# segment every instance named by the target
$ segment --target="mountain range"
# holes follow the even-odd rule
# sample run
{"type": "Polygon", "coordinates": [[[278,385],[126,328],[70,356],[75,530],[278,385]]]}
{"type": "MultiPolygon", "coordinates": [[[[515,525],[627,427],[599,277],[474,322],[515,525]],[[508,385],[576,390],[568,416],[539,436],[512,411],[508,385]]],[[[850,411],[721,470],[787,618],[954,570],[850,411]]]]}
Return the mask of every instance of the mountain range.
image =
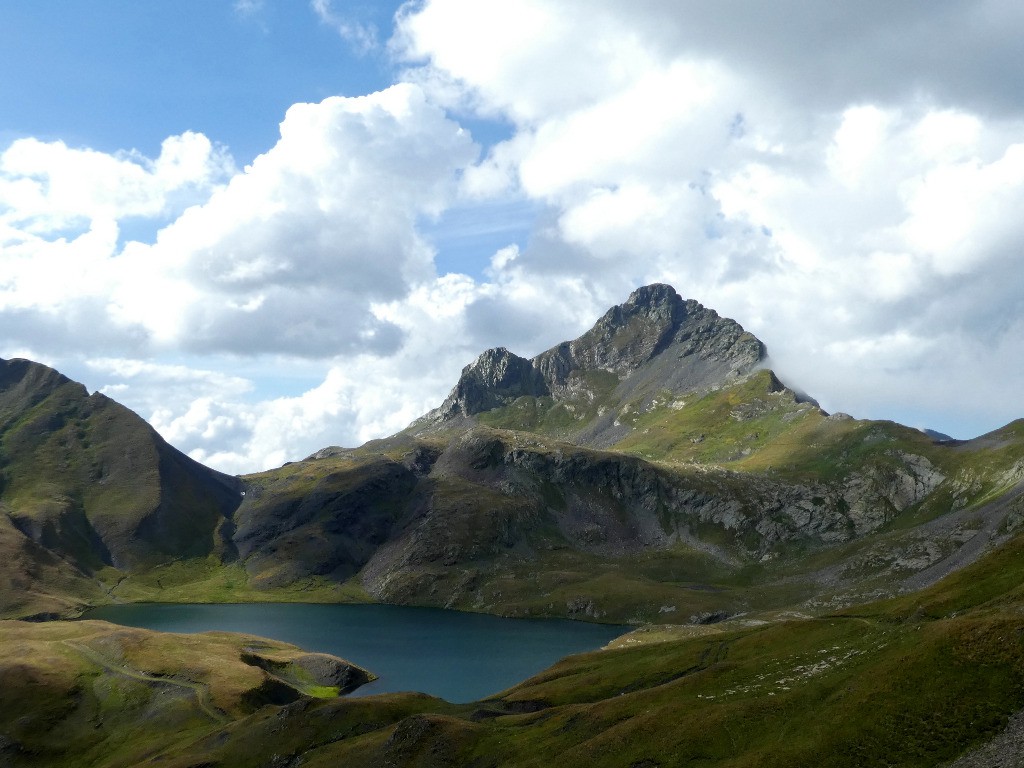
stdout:
{"type": "Polygon", "coordinates": [[[332,447],[278,469],[235,478],[205,468],[168,445],[144,421],[123,407],[39,364],[19,360],[0,363],[0,550],[0,610],[8,617],[72,615],[86,605],[113,600],[299,599],[387,601],[519,615],[554,615],[638,623],[789,608],[814,611],[921,587],[968,563],[1015,532],[1021,521],[1017,490],[1024,473],[1021,422],[969,442],[943,441],[904,426],[828,414],[765,369],[766,346],[736,323],[660,284],[640,288],[584,334],[527,360],[501,348],[486,351],[465,368],[445,402],[398,434],[354,449],[332,447]]]}
{"type": "MultiPolygon", "coordinates": [[[[390,716],[363,704],[368,729],[396,749],[393,765],[454,765],[486,742],[503,756],[483,722],[508,725],[539,756],[560,756],[555,720],[578,737],[614,709],[608,697],[631,691],[665,716],[696,717],[663,699],[664,688],[700,672],[708,702],[727,693],[731,673],[818,654],[836,669],[864,664],[899,665],[879,649],[912,643],[908,622],[957,617],[921,606],[955,604],[970,612],[990,599],[1016,606],[1014,553],[1024,521],[1024,420],[969,441],[825,411],[766,367],[766,346],[738,324],[660,284],[639,288],[582,335],[527,360],[503,348],[487,350],[465,368],[445,401],[396,435],[352,449],[333,446],[276,469],[234,478],[204,467],[169,445],[137,414],[42,365],[18,359],[0,362],[0,617],[41,620],[75,616],[88,606],[113,602],[374,601],[524,616],[556,616],[639,625],[621,649],[573,661],[472,712],[411,698],[389,704],[390,716]],[[441,743],[451,746],[452,762],[422,756],[441,743]],[[843,628],[831,633],[822,617],[838,617],[843,628]],[[862,633],[850,629],[851,614],[861,615],[862,633]]],[[[1024,679],[1024,654],[986,632],[1023,632],[1006,613],[989,625],[956,623],[962,643],[927,624],[932,643],[915,661],[947,669],[952,655],[973,669],[992,651],[1002,674],[1024,679]]],[[[1015,684],[976,725],[930,737],[920,756],[891,763],[932,765],[1001,730],[1024,698],[1015,684]]],[[[310,700],[294,673],[288,703],[257,696],[219,710],[243,731],[268,727],[264,708],[310,700]]],[[[655,767],[674,763],[643,755],[643,728],[634,712],[620,749],[608,764],[655,767]]],[[[76,663],[96,666],[108,629],[90,644],[51,628],[63,648],[80,648],[76,663]]],[[[880,691],[861,684],[850,715],[865,718],[880,691]]],[[[20,755],[26,740],[0,730],[0,755],[20,755]]],[[[741,718],[756,717],[768,700],[751,692],[741,718]]],[[[773,714],[784,731],[796,712],[783,708],[773,714]]],[[[686,737],[676,734],[659,754],[674,754],[686,737]]],[[[251,689],[282,684],[280,675],[263,676],[251,689]]],[[[965,683],[964,701],[985,698],[965,683]]],[[[364,756],[386,747],[371,738],[364,756]]],[[[209,675],[191,682],[217,690],[209,675]]]]}

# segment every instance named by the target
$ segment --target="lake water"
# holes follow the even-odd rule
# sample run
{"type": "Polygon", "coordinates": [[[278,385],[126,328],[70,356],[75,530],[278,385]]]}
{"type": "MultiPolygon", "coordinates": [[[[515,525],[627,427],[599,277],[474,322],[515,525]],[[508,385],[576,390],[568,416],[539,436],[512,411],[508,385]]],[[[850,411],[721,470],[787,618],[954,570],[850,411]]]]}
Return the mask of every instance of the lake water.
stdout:
{"type": "Polygon", "coordinates": [[[357,690],[353,696],[402,691],[420,691],[454,702],[474,701],[499,692],[539,672],[566,655],[594,650],[627,631],[627,627],[591,624],[557,619],[513,619],[436,609],[373,605],[251,604],[132,604],[95,608],[82,618],[105,620],[122,625],[169,632],[195,633],[216,630],[246,633],[295,644],[307,650],[335,654],[376,673],[380,679],[357,690]]]}

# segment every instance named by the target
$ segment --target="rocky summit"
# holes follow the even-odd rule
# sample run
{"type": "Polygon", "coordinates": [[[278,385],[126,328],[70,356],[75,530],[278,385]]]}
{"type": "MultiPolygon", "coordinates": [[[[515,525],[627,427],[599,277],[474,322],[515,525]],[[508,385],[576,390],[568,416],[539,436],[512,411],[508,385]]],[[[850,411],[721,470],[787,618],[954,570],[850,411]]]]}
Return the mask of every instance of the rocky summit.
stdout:
{"type": "Polygon", "coordinates": [[[551,395],[550,390],[542,374],[531,362],[501,347],[485,351],[471,364],[464,368],[459,381],[443,404],[429,417],[436,421],[445,421],[462,416],[467,417],[508,404],[523,396],[533,397],[551,395]]]}
{"type": "Polygon", "coordinates": [[[486,351],[466,367],[443,403],[396,435],[352,449],[327,447],[304,460],[243,477],[225,477],[181,455],[132,412],[35,362],[0,360],[0,618],[53,619],[109,602],[374,601],[521,616],[551,616],[638,625],[612,649],[573,658],[487,701],[461,707],[413,694],[348,701],[336,695],[350,687],[346,663],[246,640],[211,637],[193,642],[90,624],[3,627],[9,662],[0,666],[0,762],[13,765],[132,765],[158,758],[169,765],[548,765],[556,762],[638,766],[701,765],[1004,765],[1014,754],[1024,710],[1024,567],[1024,420],[970,441],[954,441],[896,424],[828,414],[765,367],[765,345],[735,322],[662,284],[639,288],[581,335],[527,360],[502,347],[486,351]],[[225,662],[212,667],[201,660],[213,652],[225,662]]]}
{"type": "Polygon", "coordinates": [[[733,320],[720,317],[694,300],[684,301],[671,286],[656,284],[637,289],[624,304],[611,308],[592,329],[576,340],[563,343],[537,356],[532,362],[542,373],[552,392],[564,392],[570,380],[589,370],[605,370],[616,374],[622,380],[648,368],[657,360],[661,362],[659,383],[672,389],[695,389],[736,373],[748,371],[765,356],[764,345],[733,320]]]}
{"type": "Polygon", "coordinates": [[[421,435],[457,419],[463,426],[466,418],[512,404],[522,397],[543,399],[542,407],[573,414],[579,423],[559,434],[581,445],[610,445],[626,433],[614,417],[614,407],[628,401],[645,408],[658,394],[693,392],[726,382],[752,370],[765,358],[765,346],[731,319],[724,318],[693,300],[683,300],[670,285],[654,284],[635,290],[624,304],[611,308],[589,331],[573,341],[563,342],[527,361],[503,348],[487,350],[468,366],[443,404],[414,425],[413,432],[421,435]]]}

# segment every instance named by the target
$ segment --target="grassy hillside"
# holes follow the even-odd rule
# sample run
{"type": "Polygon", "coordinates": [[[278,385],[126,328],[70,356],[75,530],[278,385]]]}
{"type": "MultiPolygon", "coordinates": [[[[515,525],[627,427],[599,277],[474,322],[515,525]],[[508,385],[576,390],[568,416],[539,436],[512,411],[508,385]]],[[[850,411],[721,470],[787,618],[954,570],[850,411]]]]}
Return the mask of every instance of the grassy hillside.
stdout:
{"type": "Polygon", "coordinates": [[[124,628],[97,621],[33,624],[0,620],[0,646],[7,650],[0,662],[0,761],[5,765],[43,766],[134,765],[174,754],[177,744],[219,731],[268,706],[282,706],[295,701],[337,697],[342,687],[348,691],[374,676],[335,657],[308,653],[289,645],[248,636],[222,633],[182,636],[124,628]]]}
{"type": "Polygon", "coordinates": [[[67,611],[79,599],[94,600],[106,582],[127,571],[141,570],[176,559],[214,555],[228,562],[235,556],[229,533],[229,518],[240,497],[236,481],[204,467],[167,445],[146,422],[124,407],[98,393],[91,395],[81,386],[49,368],[23,360],[0,361],[0,554],[0,581],[11,587],[0,591],[0,616],[67,611]]]}

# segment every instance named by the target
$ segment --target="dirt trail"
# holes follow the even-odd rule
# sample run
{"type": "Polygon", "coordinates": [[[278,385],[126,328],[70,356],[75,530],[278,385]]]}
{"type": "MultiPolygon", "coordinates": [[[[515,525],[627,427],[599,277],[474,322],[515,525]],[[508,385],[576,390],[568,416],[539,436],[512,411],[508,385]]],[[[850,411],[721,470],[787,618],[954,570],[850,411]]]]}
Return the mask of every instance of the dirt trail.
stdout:
{"type": "Polygon", "coordinates": [[[130,668],[123,664],[119,664],[86,645],[65,639],[64,644],[78,652],[110,672],[149,684],[155,684],[183,688],[194,694],[198,708],[212,720],[218,724],[227,724],[231,719],[215,707],[210,700],[209,692],[206,685],[198,683],[166,677],[150,675],[130,668]]]}

